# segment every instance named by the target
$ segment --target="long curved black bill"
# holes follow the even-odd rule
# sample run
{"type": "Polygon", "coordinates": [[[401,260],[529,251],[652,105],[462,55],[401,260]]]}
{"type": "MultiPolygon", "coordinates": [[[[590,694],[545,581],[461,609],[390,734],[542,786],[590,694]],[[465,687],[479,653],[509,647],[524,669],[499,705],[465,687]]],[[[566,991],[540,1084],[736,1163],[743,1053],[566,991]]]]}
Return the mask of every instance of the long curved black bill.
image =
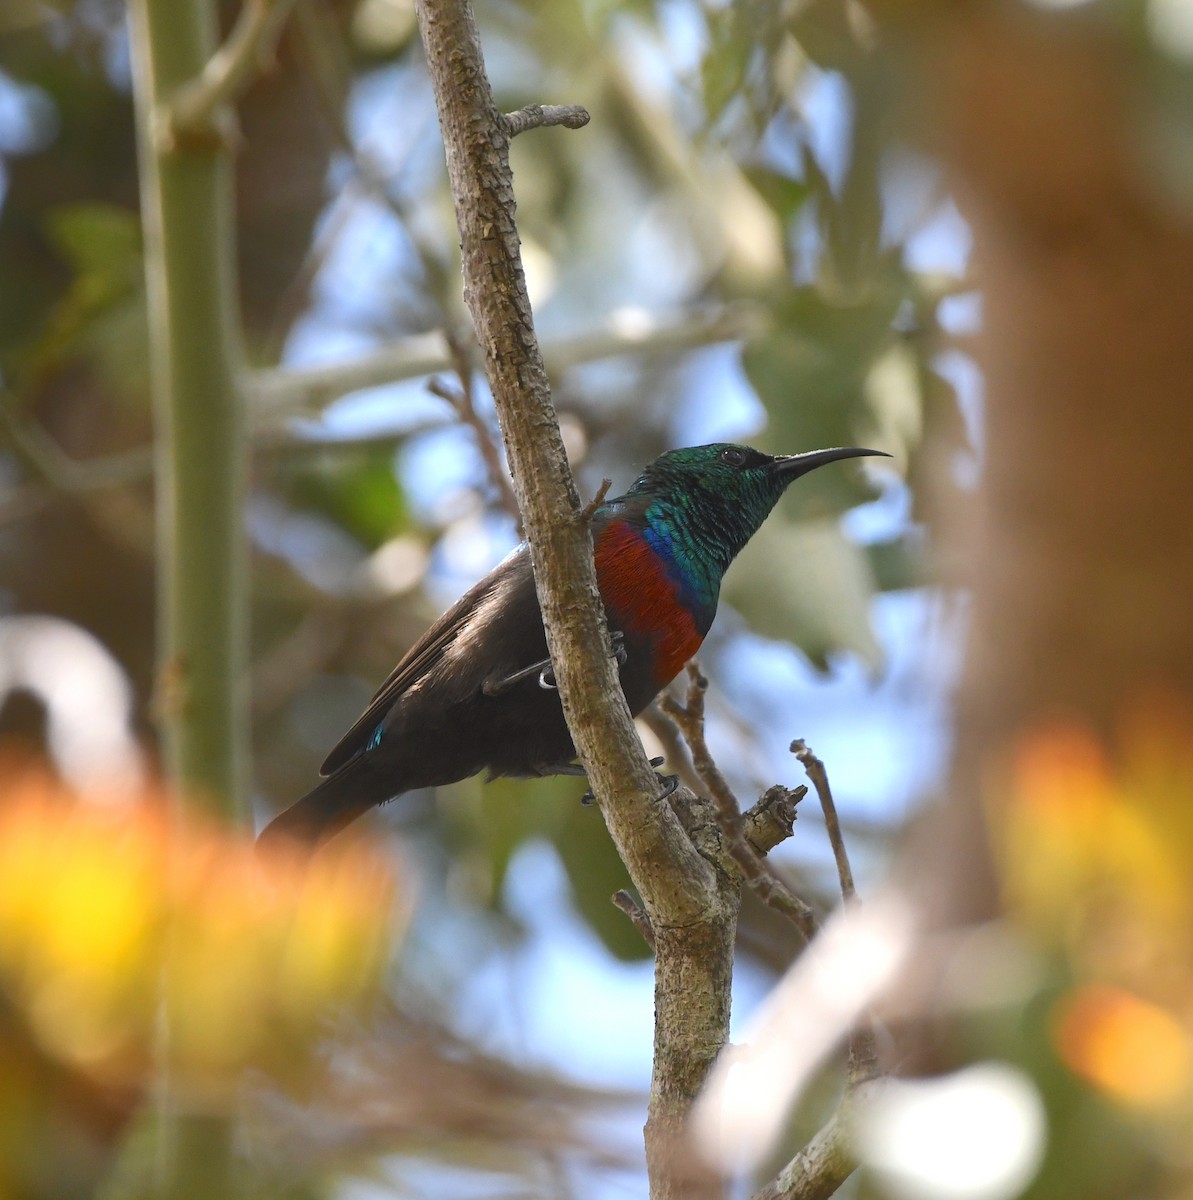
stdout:
{"type": "Polygon", "coordinates": [[[776,456],[771,469],[789,482],[826,464],[854,457],[873,456],[892,457],[886,452],[870,449],[852,447],[824,449],[791,456],[776,456]]]}

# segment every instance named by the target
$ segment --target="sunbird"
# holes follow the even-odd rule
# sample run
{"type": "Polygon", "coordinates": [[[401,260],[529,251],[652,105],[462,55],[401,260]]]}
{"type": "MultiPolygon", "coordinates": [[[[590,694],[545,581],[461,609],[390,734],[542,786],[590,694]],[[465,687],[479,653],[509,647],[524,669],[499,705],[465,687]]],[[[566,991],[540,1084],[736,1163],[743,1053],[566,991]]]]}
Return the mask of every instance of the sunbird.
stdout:
{"type": "MultiPolygon", "coordinates": [[[[459,599],[411,648],[321,766],[322,782],[278,816],[260,834],[263,847],[286,840],[317,847],[367,811],[409,790],[451,784],[487,769],[490,778],[583,774],[556,690],[527,547],[524,543],[459,599]]],[[[885,452],[858,448],[834,448],[776,457],[742,445],[717,443],[668,451],[650,463],[625,493],[602,504],[591,517],[595,570],[629,711],[637,716],[697,653],[715,617],[723,574],[793,481],[831,462],[885,452]]]]}

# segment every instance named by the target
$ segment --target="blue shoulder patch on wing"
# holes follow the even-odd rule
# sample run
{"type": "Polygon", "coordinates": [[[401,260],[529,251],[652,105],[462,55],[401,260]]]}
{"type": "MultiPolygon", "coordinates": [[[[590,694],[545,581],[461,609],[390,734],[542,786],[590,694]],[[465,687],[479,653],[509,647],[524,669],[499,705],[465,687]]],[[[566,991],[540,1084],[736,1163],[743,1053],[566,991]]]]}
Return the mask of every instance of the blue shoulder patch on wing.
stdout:
{"type": "Polygon", "coordinates": [[[365,748],[365,752],[371,751],[377,748],[381,743],[384,729],[383,725],[378,725],[366,744],[365,748]]]}

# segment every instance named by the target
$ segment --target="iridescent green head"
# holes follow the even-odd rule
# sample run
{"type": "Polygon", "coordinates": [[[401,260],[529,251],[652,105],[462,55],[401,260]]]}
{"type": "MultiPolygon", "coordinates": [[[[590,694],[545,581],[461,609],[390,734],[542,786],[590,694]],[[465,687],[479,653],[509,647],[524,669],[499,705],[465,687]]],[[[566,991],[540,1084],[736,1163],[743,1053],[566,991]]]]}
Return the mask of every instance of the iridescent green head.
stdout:
{"type": "Polygon", "coordinates": [[[835,448],[788,456],[771,456],[745,446],[724,442],[668,451],[651,463],[627,492],[625,498],[646,497],[653,502],[647,507],[648,524],[682,550],[702,561],[706,569],[721,572],[760,526],[793,481],[823,465],[852,457],[881,455],[885,452],[858,448],[835,448]]]}
{"type": "Polygon", "coordinates": [[[883,451],[851,448],[835,450],[814,450],[806,454],[773,456],[733,443],[716,442],[703,446],[686,446],[681,450],[669,450],[651,463],[625,494],[629,497],[649,497],[668,509],[689,510],[709,532],[717,529],[735,555],[759,528],[792,482],[827,463],[870,455],[881,455],[883,451]]]}

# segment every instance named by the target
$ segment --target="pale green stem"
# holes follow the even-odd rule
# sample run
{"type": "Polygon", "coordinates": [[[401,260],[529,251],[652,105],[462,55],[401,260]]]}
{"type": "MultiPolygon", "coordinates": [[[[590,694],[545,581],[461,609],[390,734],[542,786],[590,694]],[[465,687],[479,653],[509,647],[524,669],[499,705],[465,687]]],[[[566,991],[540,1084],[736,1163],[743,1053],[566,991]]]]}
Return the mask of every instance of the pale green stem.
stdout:
{"type": "Polygon", "coordinates": [[[211,0],[133,0],[134,65],[141,143],[142,193],[155,403],[159,561],[160,724],[168,776],[182,790],[230,817],[241,813],[242,757],[246,729],[243,691],[247,613],[242,517],[245,464],[244,414],[239,384],[230,150],[215,136],[174,140],[162,118],[173,92],[200,73],[215,47],[215,11],[211,0]]]}
{"type": "MultiPolygon", "coordinates": [[[[238,356],[231,155],[227,145],[208,130],[174,134],[167,118],[170,102],[187,82],[199,77],[217,47],[215,0],[133,0],[131,7],[134,86],[137,104],[155,424],[158,549],[159,728],[167,778],[183,801],[237,819],[243,812],[242,770],[246,740],[247,582],[242,513],[246,454],[238,356]]],[[[155,1168],[148,1186],[154,1196],[174,1200],[234,1194],[233,1124],[227,1117],[184,1112],[174,1083],[167,1013],[159,1062],[155,1168]]]]}

